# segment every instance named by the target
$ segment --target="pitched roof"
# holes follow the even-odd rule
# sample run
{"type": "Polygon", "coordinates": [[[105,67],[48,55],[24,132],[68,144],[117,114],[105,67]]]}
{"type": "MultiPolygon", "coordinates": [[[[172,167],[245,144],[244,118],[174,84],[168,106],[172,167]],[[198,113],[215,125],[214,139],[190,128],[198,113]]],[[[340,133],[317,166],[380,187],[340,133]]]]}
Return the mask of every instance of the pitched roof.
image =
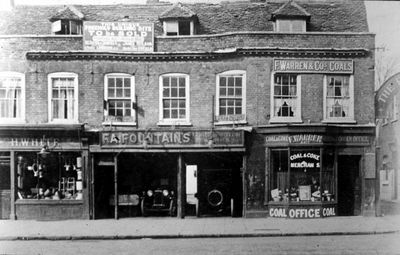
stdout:
{"type": "Polygon", "coordinates": [[[196,13],[195,13],[189,8],[185,6],[178,2],[179,3],[177,3],[173,5],[159,16],[160,19],[179,18],[192,18],[196,16],[196,13]]]}
{"type": "Polygon", "coordinates": [[[278,17],[300,17],[309,19],[311,16],[311,14],[307,12],[304,8],[300,7],[297,3],[292,0],[289,0],[288,2],[284,4],[278,9],[272,13],[271,17],[274,19],[278,17]]]}
{"type": "Polygon", "coordinates": [[[66,6],[66,7],[59,11],[53,16],[48,20],[52,21],[64,19],[71,20],[80,20],[84,19],[84,15],[78,10],[73,6],[66,6]]]}
{"type": "MultiPolygon", "coordinates": [[[[211,4],[198,3],[194,4],[181,4],[196,14],[198,19],[197,34],[213,34],[231,32],[258,31],[273,31],[273,23],[270,19],[272,14],[282,7],[282,2],[271,0],[271,2],[259,3],[246,2],[211,4]]],[[[314,32],[368,32],[368,27],[365,6],[362,1],[342,0],[338,2],[297,0],[297,5],[306,10],[312,17],[306,30],[314,32]]],[[[174,5],[167,3],[158,3],[160,4],[138,5],[75,5],[76,9],[83,14],[86,21],[115,21],[148,22],[154,23],[155,35],[162,35],[162,24],[159,17],[174,5]]],[[[63,6],[17,6],[10,12],[0,12],[0,34],[7,35],[14,34],[18,35],[25,34],[51,34],[51,23],[48,18],[55,15],[63,6]]]]}

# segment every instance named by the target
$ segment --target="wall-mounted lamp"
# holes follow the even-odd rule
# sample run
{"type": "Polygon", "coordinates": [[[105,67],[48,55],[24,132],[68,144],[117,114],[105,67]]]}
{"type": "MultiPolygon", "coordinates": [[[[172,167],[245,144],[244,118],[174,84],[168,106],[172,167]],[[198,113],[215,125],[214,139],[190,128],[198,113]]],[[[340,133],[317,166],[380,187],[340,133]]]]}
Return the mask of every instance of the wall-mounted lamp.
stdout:
{"type": "Polygon", "coordinates": [[[39,153],[37,154],[44,158],[46,158],[50,153],[50,151],[47,145],[43,146],[39,153]]]}

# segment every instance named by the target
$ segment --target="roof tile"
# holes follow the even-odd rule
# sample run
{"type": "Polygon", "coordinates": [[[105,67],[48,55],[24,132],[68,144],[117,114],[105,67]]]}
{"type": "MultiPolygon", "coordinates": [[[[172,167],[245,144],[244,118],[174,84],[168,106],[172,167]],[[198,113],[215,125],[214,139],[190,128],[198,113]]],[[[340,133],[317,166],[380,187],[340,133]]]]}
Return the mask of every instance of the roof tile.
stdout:
{"type": "Polygon", "coordinates": [[[192,10],[178,2],[172,6],[160,15],[160,19],[177,18],[191,18],[196,16],[196,12],[195,14],[192,10]]]}
{"type": "MultiPolygon", "coordinates": [[[[206,4],[202,3],[190,4],[181,4],[196,14],[198,21],[197,34],[213,34],[231,32],[258,31],[273,31],[273,23],[270,16],[282,7],[282,2],[275,1],[260,3],[245,2],[222,4],[206,4]]],[[[311,15],[311,19],[308,24],[307,31],[316,32],[368,32],[365,6],[362,1],[342,0],[338,2],[324,1],[297,0],[296,4],[307,11],[311,15]]],[[[76,9],[83,14],[86,21],[120,21],[124,20],[132,22],[153,22],[155,29],[155,35],[162,35],[162,26],[159,17],[174,5],[167,3],[160,3],[162,4],[144,5],[75,5],[76,9]]],[[[12,35],[31,34],[51,34],[51,23],[48,18],[54,16],[63,6],[23,6],[17,5],[11,12],[0,11],[0,34],[12,35]]]]}

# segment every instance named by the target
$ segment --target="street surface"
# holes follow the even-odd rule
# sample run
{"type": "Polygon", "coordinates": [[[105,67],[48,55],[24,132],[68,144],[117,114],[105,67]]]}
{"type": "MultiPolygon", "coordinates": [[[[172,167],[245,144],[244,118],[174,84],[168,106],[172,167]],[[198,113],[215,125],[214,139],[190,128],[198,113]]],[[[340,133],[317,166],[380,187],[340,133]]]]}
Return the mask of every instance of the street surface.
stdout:
{"type": "Polygon", "coordinates": [[[225,255],[240,254],[350,254],[361,254],[365,255],[372,254],[376,255],[387,254],[400,254],[400,233],[396,234],[374,235],[323,236],[304,236],[282,237],[238,238],[212,238],[174,239],[154,239],[120,240],[46,241],[0,241],[0,254],[75,254],[133,254],[148,255],[169,254],[173,255],[180,254],[190,255],[205,254],[221,254],[225,255]]]}

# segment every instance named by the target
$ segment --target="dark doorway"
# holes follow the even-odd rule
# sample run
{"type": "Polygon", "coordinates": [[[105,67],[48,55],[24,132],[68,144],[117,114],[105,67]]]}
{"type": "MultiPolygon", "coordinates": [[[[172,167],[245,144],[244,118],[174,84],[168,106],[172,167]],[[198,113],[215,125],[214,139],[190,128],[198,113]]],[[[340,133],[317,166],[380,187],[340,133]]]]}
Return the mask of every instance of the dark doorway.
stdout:
{"type": "Polygon", "coordinates": [[[7,219],[10,217],[11,207],[11,195],[10,166],[10,154],[7,152],[0,152],[0,219],[7,219]]]}
{"type": "Polygon", "coordinates": [[[114,207],[109,199],[114,195],[114,166],[96,166],[94,174],[94,184],[95,182],[94,191],[95,215],[95,219],[114,218],[114,207]]]}
{"type": "Polygon", "coordinates": [[[193,165],[197,165],[198,173],[197,197],[199,204],[199,216],[227,216],[240,217],[242,214],[242,182],[240,169],[242,165],[242,155],[238,153],[203,153],[199,154],[185,155],[185,163],[193,165]]]}
{"type": "Polygon", "coordinates": [[[361,211],[361,185],[359,171],[360,173],[360,162],[361,156],[357,155],[339,155],[338,158],[338,216],[349,216],[360,215],[361,211]]]}

